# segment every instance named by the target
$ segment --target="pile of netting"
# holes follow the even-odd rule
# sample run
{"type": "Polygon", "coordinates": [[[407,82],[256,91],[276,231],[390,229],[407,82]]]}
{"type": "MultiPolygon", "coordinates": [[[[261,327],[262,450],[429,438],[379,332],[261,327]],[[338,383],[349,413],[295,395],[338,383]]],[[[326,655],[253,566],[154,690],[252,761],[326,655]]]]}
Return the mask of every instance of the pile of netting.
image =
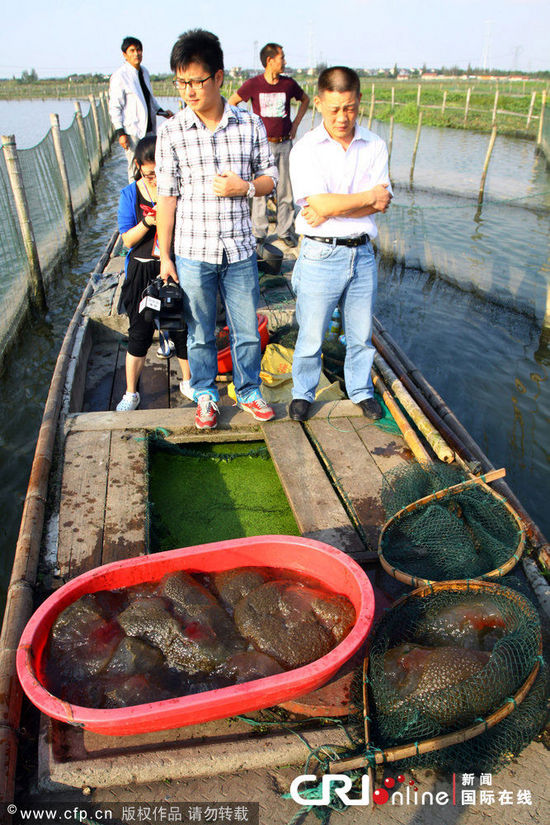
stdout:
{"type": "Polygon", "coordinates": [[[433,581],[480,578],[490,573],[494,576],[502,575],[520,558],[523,541],[523,530],[505,500],[486,486],[475,484],[458,491],[449,490],[439,497],[417,507],[411,507],[413,502],[468,480],[468,476],[458,467],[436,462],[429,466],[414,463],[385,477],[382,500],[388,522],[382,531],[380,549],[387,570],[395,575],[397,571],[418,579],[433,581]]]}
{"type": "MultiPolygon", "coordinates": [[[[386,749],[414,744],[417,754],[395,763],[403,767],[438,767],[445,770],[471,770],[472,765],[481,770],[496,770],[516,755],[540,732],[546,713],[547,674],[543,663],[540,621],[532,603],[518,592],[498,584],[477,582],[421,589],[405,597],[387,612],[374,630],[369,653],[367,682],[369,699],[370,741],[366,758],[386,749]],[[460,732],[467,727],[481,724],[480,734],[462,743],[460,732]],[[436,749],[437,738],[457,732],[456,742],[441,750],[436,749]],[[501,721],[495,712],[508,703],[512,712],[501,721]],[[534,677],[534,682],[523,701],[521,691],[534,677]],[[430,740],[430,750],[424,754],[419,746],[430,740]]],[[[356,683],[356,701],[362,692],[356,683]]]]}

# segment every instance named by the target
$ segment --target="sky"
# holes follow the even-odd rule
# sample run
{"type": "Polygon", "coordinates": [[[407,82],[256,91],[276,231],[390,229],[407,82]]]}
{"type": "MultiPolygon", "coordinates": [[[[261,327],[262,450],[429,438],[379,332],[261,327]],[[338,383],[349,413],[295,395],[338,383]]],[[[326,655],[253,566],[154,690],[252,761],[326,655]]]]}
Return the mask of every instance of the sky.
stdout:
{"type": "Polygon", "coordinates": [[[58,0],[52,4],[39,0],[26,0],[21,6],[17,3],[4,4],[0,37],[0,77],[19,77],[23,71],[35,69],[39,77],[65,76],[71,73],[111,73],[121,62],[120,44],[126,34],[140,38],[144,45],[144,65],[153,73],[169,73],[169,52],[178,35],[190,28],[201,27],[217,33],[224,49],[226,67],[260,68],[257,50],[270,40],[284,45],[288,66],[303,68],[320,63],[350,65],[357,68],[398,67],[484,66],[508,70],[531,71],[550,69],[550,3],[546,0],[339,0],[282,0],[263,3],[259,0],[195,0],[188,4],[174,0],[114,2],[108,0],[58,0]]]}

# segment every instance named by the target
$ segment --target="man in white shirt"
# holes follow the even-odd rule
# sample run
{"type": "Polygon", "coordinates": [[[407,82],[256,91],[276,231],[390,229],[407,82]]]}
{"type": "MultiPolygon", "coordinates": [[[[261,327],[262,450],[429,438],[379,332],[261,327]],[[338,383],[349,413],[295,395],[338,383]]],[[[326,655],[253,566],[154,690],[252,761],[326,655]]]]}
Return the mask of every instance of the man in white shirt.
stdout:
{"type": "Polygon", "coordinates": [[[156,115],[168,118],[174,114],[170,111],[163,109],[153,95],[149,73],[146,68],[142,66],[143,48],[141,41],[134,37],[125,37],[121,46],[124,62],[111,76],[109,90],[109,112],[119,143],[125,151],[128,164],[128,178],[131,183],[134,179],[133,157],[138,141],[148,134],[156,134],[156,115]]]}
{"type": "Polygon", "coordinates": [[[371,240],[378,234],[373,215],[387,210],[392,197],[388,171],[388,157],[385,143],[378,136],[356,124],[361,95],[359,76],[350,68],[337,66],[326,69],[320,75],[315,103],[323,118],[322,124],[305,135],[292,150],[290,156],[290,172],[295,201],[302,208],[296,220],[296,230],[303,235],[300,254],[294,269],[292,283],[297,297],[296,310],[299,332],[293,362],[293,399],[289,408],[289,417],[299,421],[307,420],[320,376],[322,343],[334,309],[340,306],[346,339],[346,353],[344,372],[347,394],[352,401],[359,405],[367,418],[376,419],[382,416],[381,407],[375,398],[370,374],[375,351],[371,341],[373,307],[376,293],[377,271],[371,240]]]}

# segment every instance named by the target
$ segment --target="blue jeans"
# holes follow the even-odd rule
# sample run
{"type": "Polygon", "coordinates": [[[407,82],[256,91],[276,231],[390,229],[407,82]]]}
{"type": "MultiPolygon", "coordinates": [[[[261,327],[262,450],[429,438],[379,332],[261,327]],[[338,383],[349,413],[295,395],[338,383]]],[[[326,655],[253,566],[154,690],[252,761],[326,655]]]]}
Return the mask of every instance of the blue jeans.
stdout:
{"type": "Polygon", "coordinates": [[[371,342],[373,308],[376,294],[377,270],[371,242],[357,247],[336,246],[303,238],[299,257],[294,269],[292,285],[297,297],[296,310],[299,332],[293,362],[293,397],[313,402],[321,371],[321,347],[335,307],[339,304],[346,338],[346,351],[344,374],[347,394],[354,403],[373,396],[373,387],[370,373],[374,356],[374,348],[371,342]]]}
{"type": "Polygon", "coordinates": [[[176,265],[179,281],[185,295],[184,303],[188,334],[188,357],[191,374],[191,386],[196,400],[202,393],[210,393],[216,402],[220,399],[215,382],[217,372],[217,351],[215,334],[216,320],[216,296],[219,288],[225,307],[229,332],[235,390],[238,401],[244,401],[259,389],[260,381],[261,348],[256,311],[259,299],[259,284],[256,255],[235,263],[228,263],[224,252],[223,264],[213,264],[176,256],[176,265]]]}

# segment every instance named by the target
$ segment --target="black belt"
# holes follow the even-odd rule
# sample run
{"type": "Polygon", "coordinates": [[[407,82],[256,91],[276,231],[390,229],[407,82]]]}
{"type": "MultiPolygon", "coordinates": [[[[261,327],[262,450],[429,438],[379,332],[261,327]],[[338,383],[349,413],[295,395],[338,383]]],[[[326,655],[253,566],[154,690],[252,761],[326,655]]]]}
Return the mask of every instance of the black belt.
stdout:
{"type": "Polygon", "coordinates": [[[359,236],[348,238],[327,237],[309,236],[304,236],[308,239],[324,243],[344,246],[349,247],[357,247],[365,244],[371,241],[367,233],[359,236]]]}

